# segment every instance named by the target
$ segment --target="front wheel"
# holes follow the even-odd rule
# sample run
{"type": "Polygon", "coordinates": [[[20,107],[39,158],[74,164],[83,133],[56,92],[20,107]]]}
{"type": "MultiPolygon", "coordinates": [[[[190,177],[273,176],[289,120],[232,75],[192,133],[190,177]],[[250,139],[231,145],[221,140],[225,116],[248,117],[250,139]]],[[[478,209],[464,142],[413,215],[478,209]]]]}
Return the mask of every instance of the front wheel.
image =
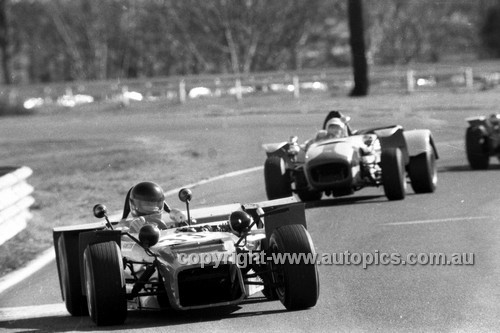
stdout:
{"type": "Polygon", "coordinates": [[[81,284],[80,271],[78,257],[78,241],[75,237],[69,234],[62,233],[58,240],[58,264],[62,294],[67,311],[73,316],[84,316],[88,315],[86,302],[86,298],[83,294],[81,284]]]}
{"type": "Polygon", "coordinates": [[[277,156],[271,156],[266,159],[264,166],[264,176],[266,193],[269,200],[278,199],[287,197],[292,196],[291,182],[289,174],[286,169],[285,161],[281,157],[277,156]]]}
{"type": "Polygon", "coordinates": [[[383,150],[381,156],[382,180],[385,194],[389,200],[401,200],[405,198],[406,192],[406,182],[405,167],[402,153],[399,148],[388,148],[390,149],[383,150]]]}
{"type": "Polygon", "coordinates": [[[489,156],[487,143],[487,139],[479,129],[475,127],[468,127],[466,133],[466,153],[469,164],[472,169],[476,169],[480,170],[488,169],[489,165],[489,156]]]}
{"type": "Polygon", "coordinates": [[[431,193],[435,191],[437,183],[437,168],[433,151],[429,151],[410,158],[409,168],[408,172],[412,187],[415,193],[431,193]]]}
{"type": "Polygon", "coordinates": [[[123,266],[120,249],[114,241],[92,244],[87,247],[84,252],[84,274],[88,308],[91,319],[99,326],[110,325],[117,325],[121,324],[125,321],[127,314],[127,304],[124,275],[123,266]]]}
{"type": "Polygon", "coordinates": [[[319,280],[317,268],[314,255],[315,253],[313,244],[310,236],[306,229],[301,225],[297,224],[295,225],[285,225],[274,230],[270,238],[269,245],[270,252],[273,260],[271,264],[273,285],[275,285],[275,291],[278,297],[287,310],[298,310],[312,307],[316,305],[319,294],[319,280]],[[296,262],[292,262],[294,255],[297,260],[296,262]],[[283,260],[279,262],[280,256],[283,260]]]}

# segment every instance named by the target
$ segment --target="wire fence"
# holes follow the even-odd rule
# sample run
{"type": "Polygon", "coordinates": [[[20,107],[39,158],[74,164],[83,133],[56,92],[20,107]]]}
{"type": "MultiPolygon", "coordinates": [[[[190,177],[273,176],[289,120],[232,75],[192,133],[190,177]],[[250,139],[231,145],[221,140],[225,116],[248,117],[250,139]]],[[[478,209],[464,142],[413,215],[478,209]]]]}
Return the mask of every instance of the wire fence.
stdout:
{"type": "MultiPolygon", "coordinates": [[[[18,86],[0,86],[0,97],[12,103],[25,103],[30,99],[33,106],[45,103],[57,103],[63,106],[74,106],[78,104],[106,100],[118,100],[125,104],[132,100],[165,99],[180,103],[186,103],[189,99],[202,98],[213,98],[231,96],[239,101],[249,95],[264,94],[288,94],[295,99],[304,93],[321,91],[339,94],[348,93],[353,86],[352,70],[348,68],[336,69],[307,70],[288,72],[276,72],[254,73],[246,75],[234,75],[230,74],[218,75],[180,76],[118,80],[55,83],[18,86]]],[[[500,61],[498,62],[479,63],[469,66],[437,65],[417,65],[410,67],[375,67],[369,72],[370,92],[379,92],[411,93],[444,89],[482,90],[491,88],[500,84],[500,61]]]]}

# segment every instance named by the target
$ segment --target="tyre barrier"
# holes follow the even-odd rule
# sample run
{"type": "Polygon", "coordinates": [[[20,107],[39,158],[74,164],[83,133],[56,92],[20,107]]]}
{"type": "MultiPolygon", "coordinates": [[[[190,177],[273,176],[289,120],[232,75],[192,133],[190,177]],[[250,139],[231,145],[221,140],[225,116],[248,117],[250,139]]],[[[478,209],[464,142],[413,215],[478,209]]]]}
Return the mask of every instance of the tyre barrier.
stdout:
{"type": "Polygon", "coordinates": [[[0,245],[1,245],[27,227],[27,221],[33,217],[29,209],[34,202],[34,199],[31,195],[34,189],[32,186],[27,183],[27,179],[33,172],[28,166],[16,167],[9,166],[5,167],[0,167],[0,230],[3,230],[0,234],[0,245]]]}

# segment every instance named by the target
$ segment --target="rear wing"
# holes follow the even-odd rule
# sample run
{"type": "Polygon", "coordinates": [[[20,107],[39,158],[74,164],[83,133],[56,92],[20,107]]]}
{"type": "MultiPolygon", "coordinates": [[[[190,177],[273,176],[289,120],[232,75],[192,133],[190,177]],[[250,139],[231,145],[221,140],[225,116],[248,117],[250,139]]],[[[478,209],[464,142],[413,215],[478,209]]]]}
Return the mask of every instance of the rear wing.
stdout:
{"type": "Polygon", "coordinates": [[[296,197],[290,197],[264,201],[255,203],[241,204],[236,203],[227,205],[203,208],[191,210],[191,216],[196,219],[197,225],[214,222],[227,222],[231,213],[240,210],[244,210],[256,220],[262,209],[265,215],[264,219],[266,238],[269,238],[275,229],[284,225],[297,224],[301,224],[307,229],[305,213],[305,204],[297,201],[296,197]]]}
{"type": "Polygon", "coordinates": [[[236,203],[211,207],[199,208],[190,210],[190,216],[196,220],[196,224],[200,224],[214,222],[219,222],[228,221],[231,213],[238,210],[255,211],[259,208],[262,208],[265,212],[270,210],[298,202],[294,197],[289,197],[280,199],[263,201],[262,202],[242,204],[240,203],[236,203]]]}

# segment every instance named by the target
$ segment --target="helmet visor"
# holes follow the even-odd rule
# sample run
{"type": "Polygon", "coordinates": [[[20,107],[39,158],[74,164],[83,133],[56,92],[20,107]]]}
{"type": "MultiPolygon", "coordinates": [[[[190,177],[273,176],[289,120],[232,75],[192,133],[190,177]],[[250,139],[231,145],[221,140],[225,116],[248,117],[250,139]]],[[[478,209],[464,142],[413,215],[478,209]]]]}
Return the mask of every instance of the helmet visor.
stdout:
{"type": "Polygon", "coordinates": [[[130,205],[131,211],[133,215],[138,216],[147,215],[161,212],[163,208],[164,202],[163,200],[157,201],[147,201],[135,199],[131,199],[130,201],[130,205]]]}

